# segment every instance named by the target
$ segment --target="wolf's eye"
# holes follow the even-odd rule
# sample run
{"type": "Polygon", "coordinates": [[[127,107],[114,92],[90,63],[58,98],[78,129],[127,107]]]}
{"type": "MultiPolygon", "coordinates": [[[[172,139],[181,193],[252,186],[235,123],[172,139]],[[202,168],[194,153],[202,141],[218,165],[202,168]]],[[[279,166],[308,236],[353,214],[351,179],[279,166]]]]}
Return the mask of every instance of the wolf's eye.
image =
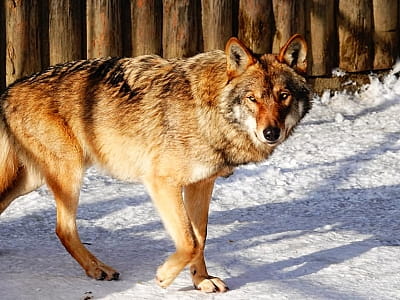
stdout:
{"type": "Polygon", "coordinates": [[[284,101],[289,98],[290,94],[289,92],[283,91],[281,93],[280,91],[279,97],[279,101],[284,101]]]}
{"type": "Polygon", "coordinates": [[[247,99],[250,101],[255,103],[256,102],[257,102],[254,96],[247,96],[247,99]]]}

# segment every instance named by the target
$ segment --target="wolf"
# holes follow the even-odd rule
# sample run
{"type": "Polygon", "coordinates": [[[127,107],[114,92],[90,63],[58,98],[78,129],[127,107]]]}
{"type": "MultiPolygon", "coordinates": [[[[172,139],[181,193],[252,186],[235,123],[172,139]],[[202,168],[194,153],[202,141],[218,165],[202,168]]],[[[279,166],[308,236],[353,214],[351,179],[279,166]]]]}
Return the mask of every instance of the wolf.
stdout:
{"type": "Polygon", "coordinates": [[[102,58],[77,61],[53,66],[44,71],[19,80],[8,87],[0,99],[0,213],[4,211],[13,200],[46,184],[53,193],[56,204],[56,233],[63,245],[89,276],[99,280],[115,280],[120,277],[118,272],[98,259],[83,245],[77,232],[76,217],[80,189],[85,170],[94,164],[118,179],[143,182],[166,228],[177,248],[156,271],[156,281],[162,287],[167,287],[185,267],[189,266],[195,288],[208,292],[225,292],[228,288],[222,279],[208,274],[204,258],[209,206],[215,180],[220,176],[228,176],[240,165],[259,162],[268,158],[276,147],[286,139],[311,107],[311,92],[305,78],[307,67],[307,43],[301,35],[297,34],[290,38],[277,54],[255,54],[238,39],[233,37],[227,42],[225,51],[217,50],[182,59],[166,59],[153,55],[146,55],[133,58],[102,58]]]}

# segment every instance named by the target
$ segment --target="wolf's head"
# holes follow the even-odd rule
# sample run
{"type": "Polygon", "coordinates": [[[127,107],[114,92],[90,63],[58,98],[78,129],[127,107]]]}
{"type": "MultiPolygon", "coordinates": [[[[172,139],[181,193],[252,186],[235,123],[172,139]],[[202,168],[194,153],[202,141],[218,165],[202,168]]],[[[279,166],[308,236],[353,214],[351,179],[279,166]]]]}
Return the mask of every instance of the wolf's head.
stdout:
{"type": "Polygon", "coordinates": [[[310,96],[310,91],[303,76],[307,68],[306,56],[307,52],[307,46],[305,40],[298,34],[291,37],[283,47],[278,55],[270,54],[256,55],[246,48],[242,42],[235,38],[231,38],[226,45],[227,69],[228,83],[223,92],[222,102],[226,110],[226,117],[241,130],[246,131],[255,145],[262,148],[275,146],[284,140],[291,132],[294,127],[304,116],[311,107],[310,96]]]}

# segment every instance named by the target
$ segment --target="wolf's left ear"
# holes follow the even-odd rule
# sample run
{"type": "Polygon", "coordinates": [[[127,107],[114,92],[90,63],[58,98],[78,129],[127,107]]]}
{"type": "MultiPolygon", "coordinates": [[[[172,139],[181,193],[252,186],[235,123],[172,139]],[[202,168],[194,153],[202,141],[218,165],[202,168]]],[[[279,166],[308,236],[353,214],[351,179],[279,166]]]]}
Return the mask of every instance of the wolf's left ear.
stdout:
{"type": "Polygon", "coordinates": [[[296,34],[291,37],[281,49],[279,55],[277,56],[278,62],[285,63],[291,67],[296,71],[302,73],[306,73],[307,69],[307,62],[306,58],[307,54],[307,44],[303,37],[299,34],[296,34]]]}
{"type": "Polygon", "coordinates": [[[241,41],[234,37],[233,37],[228,40],[225,48],[225,52],[227,57],[227,72],[229,78],[233,78],[238,76],[245,72],[248,67],[256,62],[256,60],[251,53],[241,41]]]}

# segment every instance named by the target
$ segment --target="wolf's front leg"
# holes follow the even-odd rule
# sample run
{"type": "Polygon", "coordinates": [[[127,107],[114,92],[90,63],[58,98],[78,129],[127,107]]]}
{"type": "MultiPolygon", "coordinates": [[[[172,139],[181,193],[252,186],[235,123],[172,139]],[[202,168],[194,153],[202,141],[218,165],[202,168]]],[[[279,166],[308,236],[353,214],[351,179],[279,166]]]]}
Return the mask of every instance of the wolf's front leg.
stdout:
{"type": "Polygon", "coordinates": [[[165,227],[168,232],[171,236],[176,246],[176,252],[169,257],[158,269],[156,278],[157,282],[161,287],[165,288],[170,285],[180,272],[198,255],[199,247],[188,215],[183,202],[182,193],[182,187],[174,184],[167,178],[153,176],[144,182],[146,185],[155,205],[158,210],[165,227]]]}
{"type": "Polygon", "coordinates": [[[184,188],[184,192],[185,206],[192,224],[193,230],[199,245],[200,250],[190,264],[190,270],[195,287],[205,292],[225,292],[228,288],[226,284],[220,279],[209,275],[205,264],[204,255],[204,250],[207,232],[208,214],[209,206],[215,179],[209,179],[189,185],[184,188]]]}

